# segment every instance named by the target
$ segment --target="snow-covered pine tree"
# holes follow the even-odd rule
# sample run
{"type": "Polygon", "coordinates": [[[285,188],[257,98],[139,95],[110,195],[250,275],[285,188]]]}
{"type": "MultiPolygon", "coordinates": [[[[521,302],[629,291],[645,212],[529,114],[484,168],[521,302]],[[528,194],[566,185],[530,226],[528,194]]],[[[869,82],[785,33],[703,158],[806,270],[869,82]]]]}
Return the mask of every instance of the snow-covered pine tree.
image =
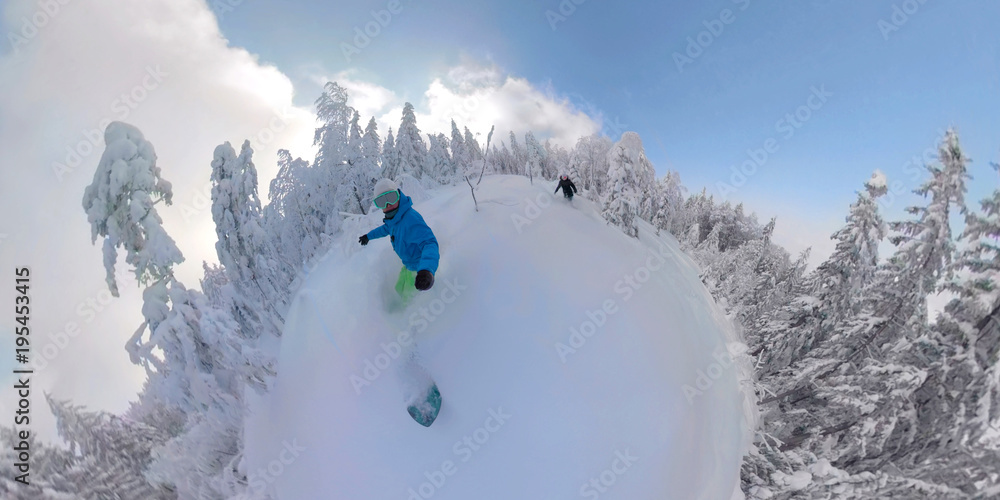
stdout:
{"type": "Polygon", "coordinates": [[[428,152],[425,168],[425,174],[443,184],[449,184],[454,182],[458,179],[458,174],[455,170],[455,164],[448,150],[448,138],[442,134],[428,136],[430,145],[428,152]]]}
{"type": "MultiPolygon", "coordinates": [[[[158,180],[154,149],[133,126],[115,122],[104,132],[108,144],[92,184],[85,189],[84,204],[94,235],[106,236],[105,249],[124,246],[137,267],[136,276],[140,282],[152,282],[143,292],[142,313],[145,320],[126,345],[132,362],[145,367],[148,379],[141,398],[186,414],[185,432],[167,443],[185,451],[173,462],[196,474],[179,473],[155,450],[150,468],[161,471],[154,482],[176,491],[181,498],[227,498],[246,486],[246,477],[237,472],[242,452],[242,441],[239,437],[244,415],[243,393],[245,381],[262,385],[257,368],[266,365],[266,357],[244,342],[239,326],[227,311],[214,308],[202,293],[188,290],[172,276],[171,267],[184,259],[173,242],[162,230],[148,193],[158,191],[168,196],[170,184],[158,180]],[[201,494],[191,490],[191,484],[202,490],[201,494]],[[148,327],[148,340],[143,339],[148,327]]],[[[105,262],[113,267],[114,261],[105,253],[105,262]]],[[[230,185],[229,193],[242,188],[230,185]]],[[[117,285],[109,280],[109,289],[117,285]]]]}
{"type": "Polygon", "coordinates": [[[236,293],[232,295],[234,314],[246,339],[252,343],[263,333],[280,336],[286,299],[281,284],[289,280],[278,278],[281,268],[272,243],[262,226],[260,201],[257,192],[257,172],[252,160],[253,151],[249,142],[245,140],[238,157],[229,142],[216,147],[212,164],[212,213],[218,239],[215,245],[219,259],[236,293]]]}
{"type": "MultiPolygon", "coordinates": [[[[546,155],[543,167],[543,172],[547,172],[551,177],[546,178],[552,180],[558,179],[559,175],[569,175],[571,179],[575,183],[579,182],[580,178],[572,173],[570,154],[564,147],[554,144],[550,139],[546,139],[544,146],[546,150],[546,155]]],[[[582,188],[579,184],[577,187],[582,188]]]]}
{"type": "Polygon", "coordinates": [[[451,119],[451,129],[450,150],[451,156],[457,172],[464,172],[468,163],[468,154],[465,147],[465,140],[455,121],[451,119]]]}
{"type": "Polygon", "coordinates": [[[585,190],[592,201],[597,201],[605,192],[607,181],[607,176],[609,169],[608,154],[613,146],[612,140],[604,136],[592,135],[579,138],[571,153],[571,162],[576,166],[579,178],[573,180],[578,183],[580,188],[585,190]]]}
{"type": "MultiPolygon", "coordinates": [[[[463,142],[465,154],[464,160],[467,164],[465,165],[469,172],[480,170],[483,157],[483,152],[482,148],[468,127],[464,127],[464,140],[463,142]]],[[[467,170],[458,170],[461,172],[465,172],[467,170]]]]}
{"type": "Polygon", "coordinates": [[[427,148],[417,124],[413,105],[408,102],[404,104],[402,119],[395,141],[395,147],[399,155],[399,174],[408,174],[420,179],[423,175],[423,167],[426,163],[427,148]]]}
{"type": "MultiPolygon", "coordinates": [[[[367,131],[363,137],[358,112],[354,111],[351,119],[349,136],[343,164],[339,176],[341,181],[337,188],[336,198],[338,212],[353,214],[366,214],[371,204],[372,189],[379,176],[379,168],[377,162],[377,155],[378,141],[377,133],[373,128],[374,137],[367,139],[367,131]],[[376,150],[376,156],[367,156],[365,141],[375,141],[367,147],[376,150]]],[[[369,124],[369,128],[375,126],[373,119],[369,124]]]]}
{"type": "Polygon", "coordinates": [[[830,237],[837,242],[833,254],[809,276],[803,293],[771,316],[759,336],[762,350],[762,372],[769,373],[784,369],[795,360],[800,359],[830,336],[835,329],[843,325],[844,321],[860,312],[861,300],[872,281],[878,266],[878,247],[887,234],[886,225],[878,211],[878,199],[888,191],[885,175],[877,170],[858,193],[857,200],[851,206],[845,225],[830,237]]]}
{"type": "Polygon", "coordinates": [[[890,223],[890,227],[895,233],[889,239],[898,248],[890,259],[876,271],[872,291],[861,304],[862,311],[852,322],[843,339],[845,351],[852,359],[870,346],[890,345],[902,338],[912,340],[925,334],[928,327],[926,301],[928,295],[937,291],[939,282],[945,275],[953,259],[955,250],[949,220],[951,212],[956,208],[962,215],[966,212],[964,200],[968,161],[960,147],[957,134],[950,129],[939,148],[939,163],[925,166],[931,178],[914,192],[922,197],[930,197],[926,206],[913,206],[906,210],[917,218],[890,223]]]}
{"type": "Polygon", "coordinates": [[[74,486],[78,498],[97,499],[115,498],[124,500],[169,499],[178,498],[169,485],[151,485],[145,477],[145,472],[153,460],[152,456],[153,450],[167,442],[172,436],[163,430],[105,412],[89,412],[66,401],[57,401],[47,394],[46,398],[56,419],[59,436],[70,445],[71,461],[62,473],[74,486]]]}
{"type": "Polygon", "coordinates": [[[529,175],[528,168],[528,159],[526,151],[518,144],[515,133],[511,131],[509,136],[511,142],[510,147],[514,168],[514,169],[508,173],[518,175],[529,175]]]}
{"type": "Polygon", "coordinates": [[[386,139],[384,143],[380,162],[382,167],[380,174],[382,178],[396,179],[400,173],[400,158],[399,151],[396,147],[395,140],[391,126],[387,133],[386,139]]]}
{"type": "Polygon", "coordinates": [[[339,231],[341,219],[339,213],[345,204],[341,197],[347,194],[338,188],[344,183],[346,173],[344,169],[349,154],[351,121],[356,110],[347,105],[348,95],[345,89],[334,82],[327,82],[323,92],[316,102],[317,115],[320,125],[315,131],[314,142],[317,150],[311,182],[307,184],[309,210],[317,216],[322,223],[323,233],[331,235],[339,231]]]}
{"type": "Polygon", "coordinates": [[[609,168],[608,173],[608,189],[602,204],[603,208],[602,214],[608,222],[619,227],[628,235],[638,238],[638,230],[634,223],[635,218],[642,216],[643,198],[650,193],[655,175],[652,165],[645,155],[639,135],[634,132],[626,132],[608,153],[609,168]]]}
{"type": "Polygon", "coordinates": [[[926,166],[932,178],[914,192],[930,199],[927,205],[907,209],[917,218],[890,224],[897,233],[891,239],[898,248],[889,261],[880,267],[861,304],[861,312],[848,320],[829,341],[792,366],[796,376],[773,400],[794,403],[811,421],[797,427],[789,441],[798,446],[819,450],[827,439],[838,439],[838,447],[831,459],[837,466],[853,472],[878,470],[890,461],[905,474],[917,474],[938,452],[947,453],[951,439],[929,435],[928,419],[954,419],[948,401],[936,396],[938,383],[932,366],[945,356],[945,348],[930,330],[927,322],[926,297],[938,289],[939,280],[946,274],[954,249],[948,219],[953,208],[965,213],[964,198],[968,159],[962,153],[956,133],[949,130],[939,149],[939,164],[926,166]]]}
{"type": "Polygon", "coordinates": [[[283,260],[289,281],[298,274],[297,270],[320,250],[324,224],[322,215],[315,212],[312,208],[317,204],[309,198],[315,194],[307,188],[318,170],[310,167],[308,162],[300,158],[293,159],[287,150],[278,150],[278,173],[270,184],[269,193],[270,202],[263,210],[264,225],[276,248],[277,256],[283,260]]]}
{"type": "MultiPolygon", "coordinates": [[[[183,261],[183,256],[172,239],[163,229],[151,195],[169,203],[172,195],[169,182],[161,178],[154,148],[136,127],[120,122],[110,123],[105,132],[106,148],[99,163],[92,182],[84,191],[83,206],[91,225],[93,242],[100,236],[104,237],[103,247],[104,263],[107,274],[106,281],[112,294],[117,297],[118,289],[114,273],[119,246],[126,249],[126,262],[134,266],[135,277],[140,284],[150,284],[143,295],[154,300],[145,302],[143,309],[144,316],[155,321],[167,307],[161,296],[147,293],[153,288],[163,287],[165,282],[172,280],[172,266],[183,261]]],[[[139,363],[138,336],[142,333],[141,328],[126,347],[133,362],[139,363]]]]}
{"type": "MultiPolygon", "coordinates": [[[[951,454],[974,458],[976,463],[997,463],[1000,451],[983,440],[993,430],[1000,419],[1000,305],[1000,247],[997,242],[1000,237],[1000,188],[980,203],[982,212],[968,211],[965,218],[966,225],[960,239],[966,245],[952,264],[945,287],[957,296],[948,303],[934,326],[945,354],[932,365],[930,377],[938,383],[937,390],[926,395],[930,407],[937,407],[934,412],[927,412],[926,425],[931,428],[927,433],[935,437],[948,436],[952,442],[968,444],[960,449],[953,449],[951,454]],[[938,412],[949,412],[949,418],[938,419],[938,412]],[[934,401],[942,396],[947,398],[944,404],[934,401]]],[[[1000,492],[1000,478],[979,467],[967,467],[968,471],[962,471],[949,467],[953,473],[977,474],[976,481],[984,481],[1000,492]]],[[[993,164],[994,169],[1000,170],[1000,165],[993,164]]]]}
{"type": "Polygon", "coordinates": [[[532,132],[528,131],[525,136],[526,150],[526,168],[529,179],[532,183],[535,176],[539,175],[542,161],[545,159],[545,150],[539,143],[532,132]]]}
{"type": "Polygon", "coordinates": [[[887,180],[881,172],[875,171],[859,193],[846,218],[846,225],[831,236],[837,242],[833,254],[817,268],[813,283],[816,295],[823,304],[822,314],[826,323],[833,325],[839,324],[845,318],[858,313],[861,305],[859,298],[874,278],[879,262],[878,247],[887,235],[886,225],[878,211],[878,199],[887,193],[887,180]]]}
{"type": "Polygon", "coordinates": [[[349,145],[349,138],[351,122],[355,110],[347,105],[348,95],[346,90],[335,82],[328,82],[324,87],[323,92],[315,103],[317,115],[320,125],[316,130],[314,136],[314,145],[318,147],[314,166],[322,170],[326,170],[333,177],[346,158],[349,145]]]}
{"type": "Polygon", "coordinates": [[[664,231],[673,233],[681,228],[674,226],[679,224],[679,217],[684,198],[683,187],[680,181],[679,172],[668,171],[665,175],[656,181],[654,189],[656,193],[649,222],[656,228],[657,232],[664,231]]]}
{"type": "Polygon", "coordinates": [[[171,184],[160,176],[160,169],[156,164],[156,154],[152,146],[137,128],[121,122],[112,122],[106,129],[104,136],[106,148],[100,160],[92,182],[85,190],[82,204],[92,228],[92,243],[99,237],[104,238],[103,251],[107,283],[112,294],[118,297],[118,288],[115,278],[115,267],[118,256],[118,248],[125,247],[126,263],[132,266],[137,280],[143,284],[162,279],[170,275],[173,266],[184,259],[176,245],[162,227],[162,221],[154,207],[161,200],[170,206],[172,195],[171,184]]]}
{"type": "Polygon", "coordinates": [[[374,185],[381,176],[381,168],[380,161],[382,145],[378,132],[377,124],[374,117],[371,117],[364,131],[361,146],[361,163],[356,172],[356,182],[362,195],[361,204],[364,208],[362,213],[367,213],[373,205],[371,197],[374,185]]]}
{"type": "Polygon", "coordinates": [[[362,167],[362,131],[360,125],[360,116],[357,111],[353,110],[348,132],[347,145],[344,152],[344,159],[339,176],[342,180],[337,189],[338,212],[358,214],[364,214],[367,207],[363,204],[368,180],[360,171],[362,167]]]}
{"type": "Polygon", "coordinates": [[[246,472],[240,470],[243,449],[242,430],[245,413],[244,387],[246,380],[264,386],[265,380],[255,380],[268,357],[259,350],[244,342],[239,326],[228,311],[213,307],[204,294],[173,281],[169,289],[163,285],[146,291],[166,296],[162,301],[170,303],[170,309],[164,312],[150,335],[150,341],[142,345],[143,362],[153,365],[156,370],[150,373],[147,386],[140,398],[144,406],[163,405],[186,414],[184,432],[153,451],[153,457],[148,476],[153,483],[172,486],[180,498],[225,499],[246,490],[246,472]],[[155,356],[156,350],[163,353],[161,358],[155,356]]]}

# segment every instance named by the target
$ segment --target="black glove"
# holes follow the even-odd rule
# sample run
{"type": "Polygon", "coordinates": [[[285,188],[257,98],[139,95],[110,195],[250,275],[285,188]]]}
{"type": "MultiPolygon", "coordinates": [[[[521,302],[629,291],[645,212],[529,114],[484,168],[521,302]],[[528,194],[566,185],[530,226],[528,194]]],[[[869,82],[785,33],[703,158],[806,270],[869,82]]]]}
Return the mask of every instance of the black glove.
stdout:
{"type": "Polygon", "coordinates": [[[428,270],[420,270],[417,274],[415,281],[415,287],[419,290],[426,290],[430,289],[433,284],[434,278],[432,273],[428,270]]]}
{"type": "Polygon", "coordinates": [[[360,244],[363,246],[368,244],[369,239],[367,235],[362,235],[359,239],[360,244]]]}

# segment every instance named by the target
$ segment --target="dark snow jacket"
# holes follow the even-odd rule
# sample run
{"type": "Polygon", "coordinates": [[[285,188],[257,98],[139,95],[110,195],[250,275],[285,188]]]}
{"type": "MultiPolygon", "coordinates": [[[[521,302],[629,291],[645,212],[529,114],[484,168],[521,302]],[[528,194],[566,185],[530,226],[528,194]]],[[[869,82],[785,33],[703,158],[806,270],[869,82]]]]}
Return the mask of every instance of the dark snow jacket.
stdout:
{"type": "Polygon", "coordinates": [[[567,179],[561,179],[554,193],[557,192],[561,188],[564,192],[564,196],[568,197],[572,195],[578,191],[576,187],[571,180],[567,179]]]}
{"type": "Polygon", "coordinates": [[[436,273],[439,261],[439,248],[435,236],[420,214],[412,208],[412,199],[400,192],[400,203],[393,216],[384,220],[384,224],[367,233],[367,237],[371,240],[391,235],[391,243],[394,250],[407,268],[412,271],[429,270],[432,274],[436,273]]]}

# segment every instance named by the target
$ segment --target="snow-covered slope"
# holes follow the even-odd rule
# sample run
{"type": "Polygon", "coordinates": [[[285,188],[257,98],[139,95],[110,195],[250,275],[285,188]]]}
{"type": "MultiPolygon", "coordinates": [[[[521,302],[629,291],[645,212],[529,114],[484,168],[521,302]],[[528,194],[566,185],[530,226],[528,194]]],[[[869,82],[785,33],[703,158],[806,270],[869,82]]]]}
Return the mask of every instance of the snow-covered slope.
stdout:
{"type": "MultiPolygon", "coordinates": [[[[270,395],[253,403],[254,415],[247,424],[246,465],[254,491],[272,490],[280,499],[545,499],[596,498],[619,499],[729,499],[738,485],[738,470],[747,436],[747,401],[738,384],[739,370],[727,353],[740,347],[733,330],[697,278],[696,268],[669,235],[656,236],[641,220],[638,241],[605,223],[593,204],[579,197],[570,206],[547,182],[530,185],[525,177],[486,177],[477,193],[480,211],[476,213],[467,185],[440,189],[415,205],[436,233],[442,256],[434,287],[402,312],[387,313],[400,263],[385,238],[361,247],[352,233],[344,238],[306,279],[289,312],[279,355],[279,375],[270,395]],[[439,419],[429,428],[420,427],[407,415],[395,366],[393,342],[409,323],[418,341],[422,362],[438,383],[444,400],[439,419]]],[[[352,223],[359,235],[381,222],[378,213],[352,223]]]]}

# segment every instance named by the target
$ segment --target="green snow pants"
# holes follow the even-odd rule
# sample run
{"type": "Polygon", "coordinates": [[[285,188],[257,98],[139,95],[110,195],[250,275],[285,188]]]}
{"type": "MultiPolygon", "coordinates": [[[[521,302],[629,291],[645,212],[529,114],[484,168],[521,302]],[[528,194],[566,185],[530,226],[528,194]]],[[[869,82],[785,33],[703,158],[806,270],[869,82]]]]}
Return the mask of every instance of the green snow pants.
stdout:
{"type": "Polygon", "coordinates": [[[404,306],[409,303],[411,299],[415,296],[418,291],[415,287],[416,272],[410,271],[404,265],[400,271],[395,287],[396,292],[401,298],[404,306]]]}

